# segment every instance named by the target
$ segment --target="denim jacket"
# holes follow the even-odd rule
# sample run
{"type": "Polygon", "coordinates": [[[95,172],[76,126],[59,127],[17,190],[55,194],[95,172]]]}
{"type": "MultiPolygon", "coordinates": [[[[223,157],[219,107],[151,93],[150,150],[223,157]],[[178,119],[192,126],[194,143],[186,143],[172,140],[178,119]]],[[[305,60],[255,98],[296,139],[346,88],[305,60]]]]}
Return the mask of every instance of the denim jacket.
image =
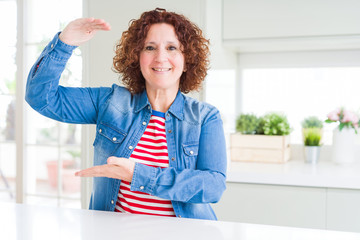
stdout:
{"type": "MultiPolygon", "coordinates": [[[[173,103],[165,114],[165,124],[169,161],[169,167],[161,169],[136,163],[131,184],[131,190],[144,192],[165,199],[171,200],[176,216],[180,217],[216,220],[216,216],[209,203],[214,203],[218,201],[226,187],[226,152],[225,141],[221,118],[218,110],[210,105],[193,99],[184,95],[179,91],[173,103]]],[[[129,158],[145,130],[152,112],[152,108],[147,97],[146,91],[139,94],[132,95],[127,89],[114,84],[110,87],[88,88],[74,88],[59,86],[59,79],[75,47],[66,44],[60,41],[57,34],[43,51],[29,73],[26,89],[26,100],[31,107],[43,115],[61,122],[83,124],[96,124],[96,136],[93,144],[94,148],[94,165],[105,165],[109,156],[129,158]]],[[[121,180],[96,176],[94,180],[90,204],[90,209],[110,211],[114,211],[121,180]]]]}

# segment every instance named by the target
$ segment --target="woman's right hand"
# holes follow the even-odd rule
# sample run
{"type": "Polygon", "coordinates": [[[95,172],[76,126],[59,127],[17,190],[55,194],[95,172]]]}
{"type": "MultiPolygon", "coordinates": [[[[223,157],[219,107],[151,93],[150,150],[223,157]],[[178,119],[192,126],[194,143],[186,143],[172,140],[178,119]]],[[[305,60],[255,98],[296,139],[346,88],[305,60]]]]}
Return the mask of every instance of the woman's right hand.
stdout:
{"type": "Polygon", "coordinates": [[[110,25],[106,21],[102,19],[88,18],[81,18],[70,22],[61,33],[59,37],[61,41],[69,45],[75,46],[79,46],[84,43],[88,41],[95,35],[97,31],[102,30],[107,31],[111,29],[110,25]]]}

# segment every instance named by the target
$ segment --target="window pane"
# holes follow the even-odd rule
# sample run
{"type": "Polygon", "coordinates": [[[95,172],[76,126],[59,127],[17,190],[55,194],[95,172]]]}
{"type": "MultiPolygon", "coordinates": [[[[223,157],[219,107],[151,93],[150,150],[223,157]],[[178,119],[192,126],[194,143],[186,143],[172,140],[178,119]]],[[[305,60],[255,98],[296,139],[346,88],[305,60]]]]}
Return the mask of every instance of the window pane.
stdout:
{"type": "Polygon", "coordinates": [[[57,145],[58,141],[59,133],[58,126],[59,124],[55,121],[47,118],[41,115],[35,111],[29,108],[27,112],[27,119],[26,123],[28,127],[27,128],[27,141],[25,141],[29,144],[40,144],[53,145],[57,145]]]}
{"type": "Polygon", "coordinates": [[[16,52],[16,23],[17,19],[16,5],[16,1],[0,1],[0,28],[3,33],[0,39],[0,64],[1,68],[0,75],[0,152],[0,201],[15,201],[16,160],[15,133],[15,110],[16,70],[15,58],[16,52]]]}
{"type": "Polygon", "coordinates": [[[230,133],[234,132],[235,126],[235,75],[236,77],[235,70],[210,70],[206,78],[205,87],[205,101],[210,104],[216,107],[220,112],[223,124],[225,135],[228,157],[229,162],[230,160],[230,133]]]}
{"type": "Polygon", "coordinates": [[[75,146],[70,146],[62,147],[60,152],[61,156],[60,156],[63,163],[63,167],[61,173],[62,188],[62,192],[61,196],[64,197],[76,199],[80,199],[81,178],[74,175],[76,171],[80,171],[81,151],[80,146],[73,145],[75,146]]]}
{"type": "Polygon", "coordinates": [[[11,95],[1,95],[0,93],[0,103],[1,101],[0,108],[0,137],[1,141],[14,141],[15,139],[15,103],[15,96],[11,95]]]}
{"type": "Polygon", "coordinates": [[[81,178],[74,176],[74,173],[80,169],[80,163],[81,151],[79,146],[76,146],[60,148],[56,146],[47,146],[35,145],[27,147],[27,177],[26,182],[27,194],[31,195],[56,196],[80,200],[80,184],[81,178]],[[57,166],[63,166],[59,169],[57,166]],[[58,184],[60,180],[62,184],[58,184]]]}
{"type": "Polygon", "coordinates": [[[0,201],[15,201],[15,190],[16,170],[16,163],[15,165],[16,159],[16,146],[14,142],[1,142],[0,147],[0,201]]]}
{"type": "MultiPolygon", "coordinates": [[[[52,205],[63,206],[75,206],[80,207],[80,178],[74,177],[74,172],[77,170],[80,163],[81,125],[65,124],[46,118],[28,107],[26,113],[26,140],[27,166],[25,170],[27,173],[27,197],[25,201],[36,204],[43,204],[43,202],[48,202],[52,205]]],[[[70,21],[82,16],[82,1],[76,0],[60,0],[52,1],[50,5],[47,0],[32,0],[27,3],[27,31],[28,33],[26,41],[27,70],[29,71],[44,48],[57,32],[62,30],[70,21]]],[[[60,80],[60,84],[64,86],[77,87],[81,87],[82,73],[82,58],[80,49],[76,49],[68,62],[60,80]]]]}
{"type": "Polygon", "coordinates": [[[36,194],[47,195],[51,195],[56,196],[58,192],[57,193],[58,173],[58,161],[59,155],[57,147],[53,147],[36,145],[34,146],[28,146],[26,153],[27,157],[26,180],[26,187],[27,193],[32,195],[36,194]]]}
{"type": "MultiPolygon", "coordinates": [[[[323,120],[325,120],[328,113],[338,107],[343,106],[350,110],[360,111],[360,94],[358,93],[360,88],[360,67],[340,67],[338,68],[293,68],[261,69],[245,69],[243,72],[243,86],[242,90],[243,102],[243,112],[250,112],[261,115],[271,111],[283,112],[287,115],[291,125],[294,130],[291,136],[291,142],[298,144],[302,143],[301,132],[301,122],[305,117],[312,116],[316,116],[323,120]]],[[[328,124],[324,124],[324,144],[331,144],[332,130],[335,126],[328,124]]]]}
{"type": "Polygon", "coordinates": [[[58,123],[59,125],[60,132],[59,139],[61,145],[68,145],[73,146],[75,145],[80,146],[81,138],[81,125],[77,124],[58,123]]]}
{"type": "Polygon", "coordinates": [[[233,131],[235,124],[234,120],[235,118],[235,70],[210,70],[206,79],[206,97],[205,101],[217,107],[221,114],[224,124],[224,128],[225,132],[229,132],[233,131]]]}
{"type": "Polygon", "coordinates": [[[28,17],[27,28],[28,36],[27,43],[37,43],[41,42],[45,39],[52,39],[52,37],[70,21],[80,17],[82,12],[82,1],[76,0],[59,0],[51,1],[51,5],[48,0],[30,0],[27,4],[27,11],[28,17]]]}

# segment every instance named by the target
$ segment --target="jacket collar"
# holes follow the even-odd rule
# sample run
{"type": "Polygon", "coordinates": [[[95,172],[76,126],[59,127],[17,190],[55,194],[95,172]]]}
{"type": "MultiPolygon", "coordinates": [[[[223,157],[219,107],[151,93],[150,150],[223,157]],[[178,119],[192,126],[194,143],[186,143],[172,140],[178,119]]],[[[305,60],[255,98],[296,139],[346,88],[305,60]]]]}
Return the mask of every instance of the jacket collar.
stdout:
{"type": "Polygon", "coordinates": [[[183,113],[185,102],[185,97],[179,90],[176,97],[174,101],[170,107],[168,111],[169,112],[171,113],[180,120],[183,120],[184,118],[184,113],[183,113]]]}
{"type": "Polygon", "coordinates": [[[136,113],[142,110],[143,108],[151,106],[150,102],[148,100],[147,94],[145,89],[142,93],[137,94],[134,96],[135,102],[135,111],[136,113]]]}
{"type": "MultiPolygon", "coordinates": [[[[179,90],[176,97],[174,101],[170,107],[168,111],[169,112],[171,113],[180,120],[182,120],[184,119],[183,108],[184,110],[185,99],[184,95],[179,90]]],[[[136,96],[139,96],[137,97],[136,97],[135,112],[138,112],[147,107],[147,108],[151,109],[151,105],[148,99],[147,94],[145,89],[143,92],[136,96]]]]}

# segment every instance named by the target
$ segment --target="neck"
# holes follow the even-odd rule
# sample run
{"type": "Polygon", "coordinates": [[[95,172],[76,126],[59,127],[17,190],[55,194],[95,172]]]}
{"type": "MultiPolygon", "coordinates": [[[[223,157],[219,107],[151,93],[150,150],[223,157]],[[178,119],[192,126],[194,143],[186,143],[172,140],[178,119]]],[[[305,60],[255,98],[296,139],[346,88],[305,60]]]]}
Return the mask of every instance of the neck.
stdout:
{"type": "Polygon", "coordinates": [[[146,89],[147,94],[148,98],[153,110],[166,113],[165,112],[170,108],[171,105],[174,101],[177,95],[178,90],[156,90],[146,89]]]}

